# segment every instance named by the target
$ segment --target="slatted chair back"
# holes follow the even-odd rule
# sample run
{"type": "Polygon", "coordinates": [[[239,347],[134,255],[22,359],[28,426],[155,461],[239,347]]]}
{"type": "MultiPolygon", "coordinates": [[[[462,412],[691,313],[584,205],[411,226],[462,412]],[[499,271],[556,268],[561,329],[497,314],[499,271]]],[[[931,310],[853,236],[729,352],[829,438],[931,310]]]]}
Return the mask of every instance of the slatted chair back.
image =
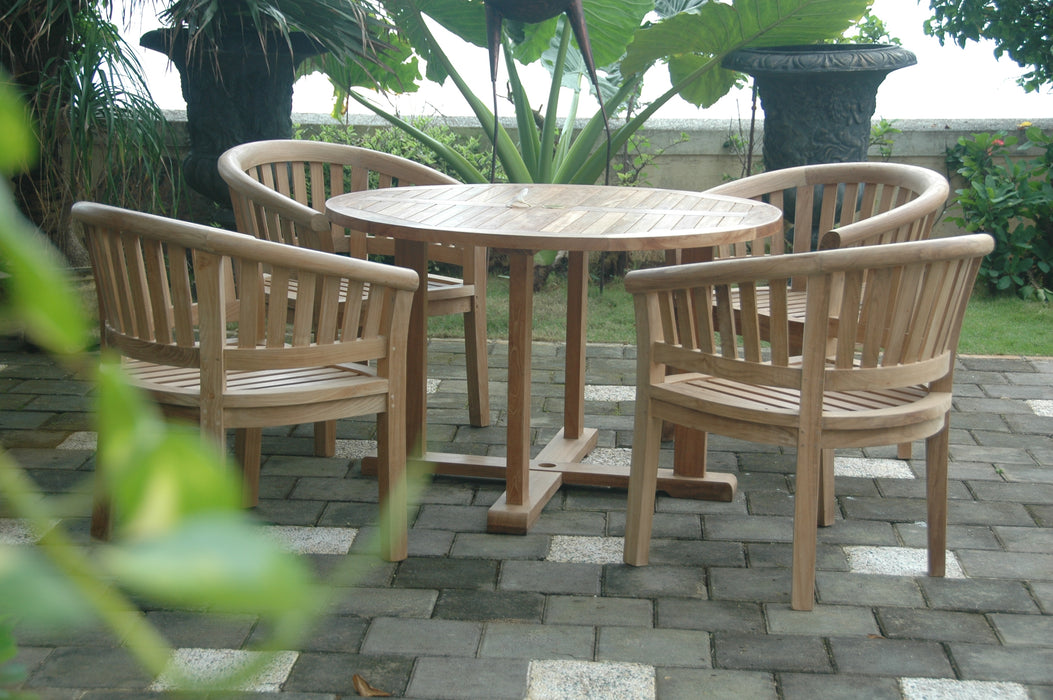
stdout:
{"type": "Polygon", "coordinates": [[[815,532],[821,501],[833,499],[832,449],[889,444],[926,438],[930,492],[930,572],[942,576],[946,517],[946,443],[955,352],[965,310],[981,259],[994,247],[989,235],[957,237],[776,256],[739,258],[635,272],[626,277],[626,287],[634,296],[638,329],[637,412],[625,561],[645,564],[662,421],[746,440],[796,448],[797,452],[792,605],[809,610],[814,596],[815,532]],[[791,278],[805,279],[807,300],[802,355],[793,355],[785,291],[791,278]],[[769,337],[762,338],[757,300],[762,286],[771,290],[769,337]],[[828,491],[820,498],[821,482],[828,491]]]}
{"type": "MultiPolygon", "coordinates": [[[[946,202],[950,187],[943,176],[926,168],[906,164],[861,162],[809,165],[762,173],[718,186],[710,192],[766,201],[783,210],[786,215],[784,232],[759,240],[722,247],[716,255],[721,258],[808,252],[814,250],[902,242],[927,239],[946,202]]],[[[803,281],[791,281],[791,290],[803,291],[803,281]]]]}
{"type": "MultiPolygon", "coordinates": [[[[226,429],[251,430],[253,446],[240,455],[246,479],[246,501],[255,503],[259,464],[259,428],[378,413],[378,443],[385,479],[404,468],[406,344],[410,310],[418,279],[411,270],[282,245],[222,230],[82,201],[74,206],[73,217],[84,226],[98,294],[102,345],[120,354],[133,381],[152,395],[168,415],[198,419],[203,433],[222,446],[226,429]],[[302,302],[290,311],[285,294],[294,279],[302,302]],[[272,294],[264,293],[265,274],[272,294]]],[[[401,544],[387,552],[398,554],[401,544]]]]}
{"type": "MultiPolygon", "coordinates": [[[[401,157],[349,145],[297,140],[271,140],[238,145],[220,157],[220,172],[231,187],[239,230],[287,243],[298,244],[299,235],[284,212],[297,212],[297,208],[285,209],[278,205],[269,209],[261,204],[268,202],[259,189],[248,186],[245,177],[310,209],[322,217],[311,219],[313,233],[329,229],[330,236],[306,244],[331,252],[348,253],[355,257],[394,254],[394,245],[391,239],[374,237],[329,223],[325,216],[325,203],[330,197],[347,192],[399,186],[457,184],[456,180],[434,169],[401,157]]],[[[429,259],[459,266],[466,265],[464,248],[436,244],[429,248],[429,259]]]]}

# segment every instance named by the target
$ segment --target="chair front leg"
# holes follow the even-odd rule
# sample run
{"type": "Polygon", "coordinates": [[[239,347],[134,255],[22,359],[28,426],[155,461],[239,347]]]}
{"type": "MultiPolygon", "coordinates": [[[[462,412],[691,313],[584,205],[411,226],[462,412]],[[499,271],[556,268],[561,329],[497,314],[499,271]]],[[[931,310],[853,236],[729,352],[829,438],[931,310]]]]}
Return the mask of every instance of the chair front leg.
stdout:
{"type": "Polygon", "coordinates": [[[814,606],[819,488],[822,451],[817,444],[808,444],[798,441],[797,454],[792,566],[791,609],[797,610],[812,610],[814,606]]]}
{"type": "Polygon", "coordinates": [[[405,414],[403,400],[388,400],[388,411],[378,414],[377,418],[378,470],[378,485],[380,512],[379,528],[381,556],[388,561],[400,561],[406,558],[408,553],[408,497],[406,477],[407,451],[405,429],[405,414]]]}
{"type": "Polygon", "coordinates": [[[943,429],[926,440],[927,524],[929,576],[944,577],[946,568],[946,538],[947,518],[949,431],[949,425],[946,419],[943,429]]]}
{"type": "Polygon", "coordinates": [[[662,419],[650,417],[648,407],[643,401],[639,401],[636,408],[635,431],[632,459],[628,489],[625,540],[623,556],[625,563],[635,566],[642,566],[648,563],[656,493],[659,454],[661,443],[662,419]]]}

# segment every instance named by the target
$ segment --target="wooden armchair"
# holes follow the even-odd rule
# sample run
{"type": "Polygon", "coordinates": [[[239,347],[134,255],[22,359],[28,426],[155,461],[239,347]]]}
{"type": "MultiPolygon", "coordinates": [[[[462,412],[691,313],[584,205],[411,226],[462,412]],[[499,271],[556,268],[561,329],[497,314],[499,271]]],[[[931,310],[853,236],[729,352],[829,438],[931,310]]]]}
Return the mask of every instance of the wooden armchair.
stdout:
{"type": "Polygon", "coordinates": [[[968,236],[770,257],[734,259],[632,272],[626,278],[626,288],[634,295],[638,340],[637,396],[624,560],[633,565],[647,564],[663,420],[695,430],[797,449],[791,605],[794,609],[807,610],[813,606],[817,524],[833,522],[833,448],[893,444],[926,437],[929,575],[943,576],[945,565],[948,428],[954,359],[961,322],[981,258],[994,248],[989,235],[968,236]],[[787,297],[790,279],[805,281],[802,355],[794,356],[787,297]],[[769,348],[762,344],[760,287],[770,288],[769,348]],[[731,304],[735,291],[740,305],[737,315],[731,304]]]}
{"type": "MultiPolygon", "coordinates": [[[[219,158],[219,172],[230,187],[238,230],[256,237],[359,257],[394,254],[394,240],[371,236],[331,224],[325,214],[325,201],[336,194],[370,188],[415,185],[456,184],[456,180],[428,167],[404,158],[352,146],[297,140],[275,140],[243,144],[230,149],[219,158]]],[[[436,244],[429,246],[429,260],[460,268],[461,278],[430,274],[427,280],[429,316],[456,314],[463,315],[470,424],[477,426],[489,426],[490,419],[486,346],[486,297],[487,249],[436,244]]],[[[316,425],[316,441],[330,446],[334,443],[330,426],[316,425]]]]}
{"type": "MultiPolygon", "coordinates": [[[[767,201],[786,213],[784,234],[720,248],[715,256],[720,258],[807,252],[811,250],[841,248],[928,239],[947,199],[950,190],[946,178],[931,170],[913,165],[877,162],[844,163],[808,165],[762,173],[718,186],[709,192],[767,201]]],[[[791,353],[800,351],[804,321],[804,280],[791,280],[787,302],[790,314],[791,353]]],[[[767,338],[769,314],[768,289],[757,289],[761,332],[767,338]]],[[[910,459],[911,443],[899,444],[898,455],[901,459],[910,459]]]]}
{"type": "MultiPolygon", "coordinates": [[[[418,279],[414,271],[282,245],[225,231],[82,201],[73,207],[73,218],[83,224],[97,288],[103,347],[119,354],[132,382],[150,394],[168,416],[199,421],[203,434],[224,445],[226,429],[236,430],[236,451],[243,470],[246,506],[257,503],[262,427],[376,414],[381,503],[391,513],[390,526],[382,527],[382,554],[393,561],[406,557],[405,420],[406,345],[410,310],[418,279]],[[274,303],[291,279],[298,279],[301,302],[290,316],[284,294],[274,303]],[[262,293],[265,270],[273,293],[262,293]]],[[[108,505],[98,502],[92,516],[92,534],[106,538],[110,527],[108,505]]]]}

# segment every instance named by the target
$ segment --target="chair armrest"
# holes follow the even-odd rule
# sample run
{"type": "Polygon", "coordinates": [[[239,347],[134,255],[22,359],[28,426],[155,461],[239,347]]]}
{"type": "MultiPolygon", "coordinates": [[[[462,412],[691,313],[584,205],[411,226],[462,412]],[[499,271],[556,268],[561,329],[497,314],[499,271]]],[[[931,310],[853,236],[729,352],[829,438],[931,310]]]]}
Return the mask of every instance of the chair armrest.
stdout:
{"type": "Polygon", "coordinates": [[[852,247],[872,243],[870,239],[899,230],[905,227],[920,226],[920,230],[909,231],[883,242],[904,242],[908,240],[920,240],[928,238],[939,213],[945,205],[949,191],[949,185],[945,181],[935,183],[916,198],[902,205],[860,221],[827,231],[820,239],[819,250],[852,247]]]}
{"type": "Polygon", "coordinates": [[[326,233],[332,229],[327,216],[257,181],[238,168],[232,159],[221,156],[218,163],[219,174],[229,186],[234,197],[241,196],[298,225],[303,226],[319,234],[326,233]]]}

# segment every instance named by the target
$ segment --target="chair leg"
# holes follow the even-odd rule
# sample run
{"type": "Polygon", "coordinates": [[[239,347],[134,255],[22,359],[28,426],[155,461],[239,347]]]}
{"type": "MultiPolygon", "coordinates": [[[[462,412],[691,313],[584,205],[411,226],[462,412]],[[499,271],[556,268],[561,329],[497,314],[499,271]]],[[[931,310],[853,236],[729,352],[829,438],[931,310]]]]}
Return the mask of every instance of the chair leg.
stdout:
{"type": "Polygon", "coordinates": [[[262,437],[262,429],[257,428],[235,430],[235,451],[236,457],[242,469],[243,491],[243,506],[252,508],[258,504],[259,484],[262,437]]]}
{"type": "Polygon", "coordinates": [[[628,493],[624,549],[623,556],[625,563],[635,566],[647,565],[648,561],[656,492],[658,464],[662,427],[662,420],[649,417],[646,408],[638,403],[628,493]]]}
{"type": "Polygon", "coordinates": [[[945,422],[944,428],[938,433],[926,439],[927,522],[929,576],[944,577],[946,566],[946,545],[949,433],[949,424],[945,422]]]}
{"type": "Polygon", "coordinates": [[[93,538],[104,541],[108,541],[112,533],[111,502],[109,496],[104,487],[102,478],[98,472],[100,466],[96,461],[96,473],[94,481],[94,487],[93,503],[90,524],[90,534],[93,538]]]}
{"type": "Polygon", "coordinates": [[[484,428],[490,424],[490,414],[488,376],[488,363],[486,341],[486,322],[485,303],[477,296],[472,298],[472,309],[463,314],[465,341],[465,355],[470,425],[484,428]]]}
{"type": "Polygon", "coordinates": [[[822,451],[816,446],[799,444],[797,450],[795,503],[792,565],[791,608],[795,610],[812,610],[814,606],[819,488],[822,451]]]}
{"type": "Polygon", "coordinates": [[[404,403],[388,400],[388,411],[377,415],[378,447],[378,484],[380,511],[379,527],[381,556],[388,561],[401,561],[408,556],[408,498],[406,478],[407,449],[406,445],[404,403]]]}
{"type": "Polygon", "coordinates": [[[336,421],[324,421],[314,423],[314,455],[320,457],[332,457],[335,455],[336,421]]]}
{"type": "Polygon", "coordinates": [[[912,443],[908,442],[904,443],[900,443],[897,447],[897,458],[901,460],[909,460],[912,456],[912,443]]]}
{"type": "Polygon", "coordinates": [[[836,513],[834,462],[835,458],[834,449],[823,449],[821,455],[821,463],[819,479],[819,493],[818,506],[819,510],[817,522],[819,526],[825,527],[833,525],[836,513]]]}

